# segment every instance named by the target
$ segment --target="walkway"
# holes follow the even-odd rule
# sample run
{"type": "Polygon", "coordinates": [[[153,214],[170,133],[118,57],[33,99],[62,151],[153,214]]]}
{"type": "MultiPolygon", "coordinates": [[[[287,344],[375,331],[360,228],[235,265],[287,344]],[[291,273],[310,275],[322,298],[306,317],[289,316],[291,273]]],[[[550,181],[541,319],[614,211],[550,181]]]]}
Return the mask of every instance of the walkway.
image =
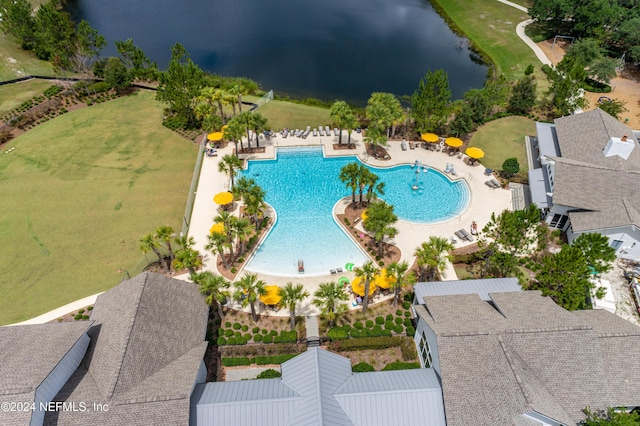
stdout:
{"type": "Polygon", "coordinates": [[[94,304],[97,298],[102,292],[73,302],[48,312],[39,316],[19,323],[11,324],[9,326],[41,324],[47,323],[55,320],[65,315],[76,311],[87,306],[94,304]]]}
{"type": "MultiPolygon", "coordinates": [[[[551,61],[539,47],[525,33],[525,27],[534,22],[534,20],[530,19],[520,22],[516,27],[516,33],[520,39],[531,48],[538,59],[544,64],[551,66],[553,65],[551,61]]],[[[499,2],[509,6],[515,8],[528,14],[528,9],[520,5],[507,0],[496,0],[499,2]]]]}

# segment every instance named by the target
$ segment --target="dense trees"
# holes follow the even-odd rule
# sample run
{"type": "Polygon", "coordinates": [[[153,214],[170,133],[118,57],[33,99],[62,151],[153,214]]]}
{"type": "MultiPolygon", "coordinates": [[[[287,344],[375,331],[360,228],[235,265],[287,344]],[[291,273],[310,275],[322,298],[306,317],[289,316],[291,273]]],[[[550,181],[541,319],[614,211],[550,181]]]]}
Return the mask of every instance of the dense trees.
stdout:
{"type": "Polygon", "coordinates": [[[382,201],[369,204],[367,210],[367,216],[363,224],[365,230],[373,235],[374,240],[378,247],[378,256],[383,257],[383,243],[386,238],[394,238],[398,231],[394,226],[398,219],[394,212],[394,207],[382,201]]]}
{"type": "Polygon", "coordinates": [[[411,114],[415,123],[416,129],[419,133],[428,132],[436,132],[445,124],[448,113],[448,108],[451,97],[451,91],[449,87],[448,76],[444,70],[440,69],[435,71],[429,71],[420,81],[418,87],[411,97],[411,114]]]}
{"type": "Polygon", "coordinates": [[[509,111],[515,114],[527,114],[532,110],[536,103],[537,94],[536,89],[537,85],[533,76],[525,76],[518,80],[513,86],[511,95],[509,99],[508,108],[509,111]]]}
{"type": "Polygon", "coordinates": [[[452,244],[446,238],[431,236],[427,242],[423,242],[415,251],[416,260],[419,268],[419,281],[435,281],[441,279],[441,274],[444,270],[447,261],[452,260],[448,252],[453,249],[452,244]]]}

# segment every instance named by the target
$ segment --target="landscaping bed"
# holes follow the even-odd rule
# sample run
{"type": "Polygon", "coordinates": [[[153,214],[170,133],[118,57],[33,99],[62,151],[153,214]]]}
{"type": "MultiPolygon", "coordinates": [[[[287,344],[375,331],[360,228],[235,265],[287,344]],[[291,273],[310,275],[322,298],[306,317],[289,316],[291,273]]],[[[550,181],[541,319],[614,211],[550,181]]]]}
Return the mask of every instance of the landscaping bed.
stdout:
{"type": "Polygon", "coordinates": [[[225,346],[242,345],[254,343],[295,343],[300,339],[305,337],[304,329],[304,321],[300,321],[297,325],[296,330],[290,330],[290,317],[278,317],[263,315],[258,315],[258,322],[254,323],[251,318],[251,314],[241,311],[230,310],[221,321],[217,334],[216,344],[219,346],[225,346]]]}
{"type": "Polygon", "coordinates": [[[259,232],[252,235],[249,239],[246,245],[245,253],[241,256],[235,259],[235,263],[229,265],[231,269],[226,269],[223,261],[220,255],[217,255],[216,260],[217,271],[228,280],[233,281],[246,262],[247,262],[251,255],[253,250],[263,236],[269,229],[273,222],[271,218],[267,216],[262,221],[259,232]]]}

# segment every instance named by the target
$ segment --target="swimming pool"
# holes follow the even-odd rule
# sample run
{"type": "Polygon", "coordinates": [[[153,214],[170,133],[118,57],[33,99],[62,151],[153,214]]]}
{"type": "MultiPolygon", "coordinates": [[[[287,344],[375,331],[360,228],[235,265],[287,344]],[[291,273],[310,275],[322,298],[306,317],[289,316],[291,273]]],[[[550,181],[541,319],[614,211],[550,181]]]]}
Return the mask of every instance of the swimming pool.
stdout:
{"type": "MultiPolygon", "coordinates": [[[[250,271],[282,276],[298,276],[297,261],[303,259],[305,267],[305,276],[328,274],[331,269],[342,267],[347,263],[363,264],[368,258],[349,238],[334,221],[331,209],[340,198],[350,196],[350,192],[338,178],[340,169],[348,163],[359,160],[354,156],[324,158],[321,147],[277,148],[277,160],[250,160],[246,169],[239,174],[253,179],[266,191],[266,200],[277,212],[277,222],[245,268],[250,271]]],[[[418,190],[411,190],[416,180],[415,168],[406,165],[384,169],[370,167],[386,184],[384,200],[395,206],[395,211],[400,219],[419,223],[435,223],[457,216],[466,208],[469,200],[469,189],[464,181],[452,182],[440,172],[428,169],[417,174],[418,190]]]]}

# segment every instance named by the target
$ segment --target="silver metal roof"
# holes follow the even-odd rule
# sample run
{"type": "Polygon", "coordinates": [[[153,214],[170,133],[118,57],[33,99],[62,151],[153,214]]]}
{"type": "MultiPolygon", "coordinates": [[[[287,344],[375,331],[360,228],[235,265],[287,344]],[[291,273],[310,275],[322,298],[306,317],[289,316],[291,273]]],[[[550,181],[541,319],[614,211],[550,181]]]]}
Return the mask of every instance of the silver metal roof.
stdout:
{"type": "Polygon", "coordinates": [[[555,125],[550,123],[546,123],[536,122],[536,129],[538,145],[538,149],[540,156],[539,160],[542,165],[546,165],[548,161],[546,160],[545,156],[549,156],[556,157],[560,156],[560,149],[558,143],[556,132],[555,125]]]}
{"type": "Polygon", "coordinates": [[[528,171],[529,181],[529,188],[531,195],[531,201],[540,208],[549,208],[552,204],[552,198],[548,194],[551,190],[549,184],[546,168],[537,168],[528,171]]]}
{"type": "Polygon", "coordinates": [[[423,304],[423,298],[430,296],[460,295],[463,294],[478,294],[482,300],[487,301],[492,300],[488,293],[494,293],[523,291],[516,278],[497,278],[495,279],[462,280],[438,282],[425,282],[417,283],[414,287],[416,300],[423,304]]]}

